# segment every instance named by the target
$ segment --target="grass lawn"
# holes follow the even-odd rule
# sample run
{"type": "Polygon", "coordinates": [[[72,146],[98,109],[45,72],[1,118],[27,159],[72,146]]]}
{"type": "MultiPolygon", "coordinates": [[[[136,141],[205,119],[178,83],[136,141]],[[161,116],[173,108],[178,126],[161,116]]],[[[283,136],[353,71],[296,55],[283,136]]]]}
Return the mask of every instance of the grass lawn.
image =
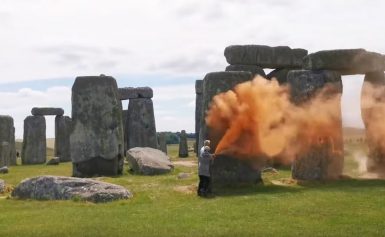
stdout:
{"type": "MultiPolygon", "coordinates": [[[[278,174],[266,173],[263,178],[265,184],[217,191],[217,195],[209,200],[196,197],[195,190],[197,181],[196,168],[177,165],[172,173],[165,175],[148,177],[129,174],[126,167],[123,176],[112,178],[101,178],[105,181],[125,186],[135,195],[132,199],[104,204],[97,204],[75,201],[27,201],[7,199],[8,194],[0,195],[0,236],[151,236],[324,236],[385,236],[385,180],[364,180],[354,179],[320,183],[314,182],[298,184],[290,182],[290,170],[280,170],[278,174]],[[190,178],[180,180],[176,177],[181,172],[193,173],[190,178]]],[[[10,174],[0,175],[8,184],[15,185],[25,178],[45,174],[71,176],[71,163],[65,163],[58,166],[35,165],[10,167],[10,174]]],[[[169,146],[169,153],[173,160],[196,160],[192,153],[189,159],[177,159],[177,146],[169,146]]],[[[353,175],[357,166],[348,157],[347,165],[353,175]]]]}

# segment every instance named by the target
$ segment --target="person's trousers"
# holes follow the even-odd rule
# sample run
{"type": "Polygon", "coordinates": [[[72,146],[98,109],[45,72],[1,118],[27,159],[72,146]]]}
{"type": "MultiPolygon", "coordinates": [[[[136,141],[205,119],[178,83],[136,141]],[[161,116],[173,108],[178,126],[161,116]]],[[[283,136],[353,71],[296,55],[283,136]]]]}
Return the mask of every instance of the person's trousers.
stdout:
{"type": "Polygon", "coordinates": [[[199,175],[199,180],[198,191],[198,195],[204,195],[208,194],[210,190],[209,191],[210,182],[210,178],[209,176],[199,175]]]}

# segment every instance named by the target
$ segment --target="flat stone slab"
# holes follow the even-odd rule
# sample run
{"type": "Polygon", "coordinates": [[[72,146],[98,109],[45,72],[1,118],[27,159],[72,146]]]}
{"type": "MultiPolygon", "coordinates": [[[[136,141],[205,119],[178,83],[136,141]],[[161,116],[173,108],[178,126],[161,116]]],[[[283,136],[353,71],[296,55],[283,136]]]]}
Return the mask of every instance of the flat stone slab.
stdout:
{"type": "Polygon", "coordinates": [[[308,54],[307,50],[303,49],[292,49],[287,46],[283,46],[273,47],[262,45],[233,45],[225,48],[224,55],[228,63],[232,65],[255,65],[259,66],[263,68],[302,68],[302,63],[303,58],[308,54]]]}
{"type": "Polygon", "coordinates": [[[35,107],[31,109],[31,114],[35,116],[44,116],[55,115],[62,116],[64,114],[64,110],[61,108],[43,107],[35,107]]]}
{"type": "Polygon", "coordinates": [[[159,150],[147,147],[135,147],[127,151],[126,156],[130,164],[131,169],[135,172],[140,174],[147,175],[153,175],[162,174],[170,172],[173,168],[172,164],[169,157],[163,152],[159,150]]]}
{"type": "Polygon", "coordinates": [[[303,69],[314,70],[324,69],[331,70],[338,70],[341,74],[345,75],[358,74],[365,74],[369,72],[381,71],[385,71],[385,56],[381,54],[367,51],[363,49],[340,49],[336,50],[329,50],[321,51],[307,55],[304,59],[303,64],[303,69]]]}
{"type": "Polygon", "coordinates": [[[153,90],[149,87],[126,87],[122,88],[118,88],[119,92],[120,100],[134,99],[139,98],[152,98],[153,96],[153,90]]]}
{"type": "Polygon", "coordinates": [[[29,178],[22,181],[12,192],[12,197],[23,199],[50,200],[66,200],[78,198],[82,200],[98,203],[103,202],[109,202],[121,199],[127,199],[133,196],[128,190],[121,186],[91,179],[59,176],[39,176],[37,177],[29,178]]]}
{"type": "Polygon", "coordinates": [[[242,71],[251,72],[253,76],[259,75],[263,77],[266,77],[266,75],[262,67],[257,66],[253,65],[230,65],[226,67],[225,71],[242,71]]]}

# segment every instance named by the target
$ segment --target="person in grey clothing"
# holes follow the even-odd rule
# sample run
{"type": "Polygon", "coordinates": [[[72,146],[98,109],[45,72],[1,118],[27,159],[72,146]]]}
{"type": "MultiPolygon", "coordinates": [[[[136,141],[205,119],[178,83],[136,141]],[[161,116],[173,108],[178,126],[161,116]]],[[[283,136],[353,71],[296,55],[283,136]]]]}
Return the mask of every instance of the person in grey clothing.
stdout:
{"type": "MultiPolygon", "coordinates": [[[[198,163],[198,167],[199,183],[197,192],[198,196],[206,196],[209,194],[210,178],[210,164],[215,156],[215,155],[211,154],[210,151],[210,147],[208,146],[203,146],[201,150],[199,157],[198,163]]],[[[207,144],[206,142],[205,140],[205,144],[207,144]]]]}

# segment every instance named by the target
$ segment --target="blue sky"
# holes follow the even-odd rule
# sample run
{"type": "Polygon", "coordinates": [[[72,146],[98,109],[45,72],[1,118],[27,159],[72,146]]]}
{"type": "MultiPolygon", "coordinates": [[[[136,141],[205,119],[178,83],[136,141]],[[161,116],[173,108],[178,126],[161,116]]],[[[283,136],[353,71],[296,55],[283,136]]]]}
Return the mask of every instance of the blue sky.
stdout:
{"type": "MultiPolygon", "coordinates": [[[[205,1],[193,0],[144,0],[138,1],[110,0],[0,0],[0,114],[7,114],[14,117],[17,137],[21,138],[23,131],[23,121],[33,106],[50,106],[63,107],[70,116],[71,87],[76,76],[106,74],[116,78],[119,86],[151,86],[154,90],[154,101],[157,131],[177,131],[184,129],[190,132],[194,131],[194,81],[201,78],[208,72],[224,70],[227,65],[223,53],[224,47],[234,44],[258,44],[274,46],[285,45],[295,48],[304,48],[311,52],[328,49],[347,48],[361,48],[385,54],[385,13],[385,1],[343,0],[268,0],[264,1],[244,0],[209,0],[205,1]]],[[[345,126],[362,126],[359,105],[359,97],[363,76],[344,77],[343,118],[345,126]]],[[[53,137],[53,118],[47,118],[47,137],[53,137]]]]}

